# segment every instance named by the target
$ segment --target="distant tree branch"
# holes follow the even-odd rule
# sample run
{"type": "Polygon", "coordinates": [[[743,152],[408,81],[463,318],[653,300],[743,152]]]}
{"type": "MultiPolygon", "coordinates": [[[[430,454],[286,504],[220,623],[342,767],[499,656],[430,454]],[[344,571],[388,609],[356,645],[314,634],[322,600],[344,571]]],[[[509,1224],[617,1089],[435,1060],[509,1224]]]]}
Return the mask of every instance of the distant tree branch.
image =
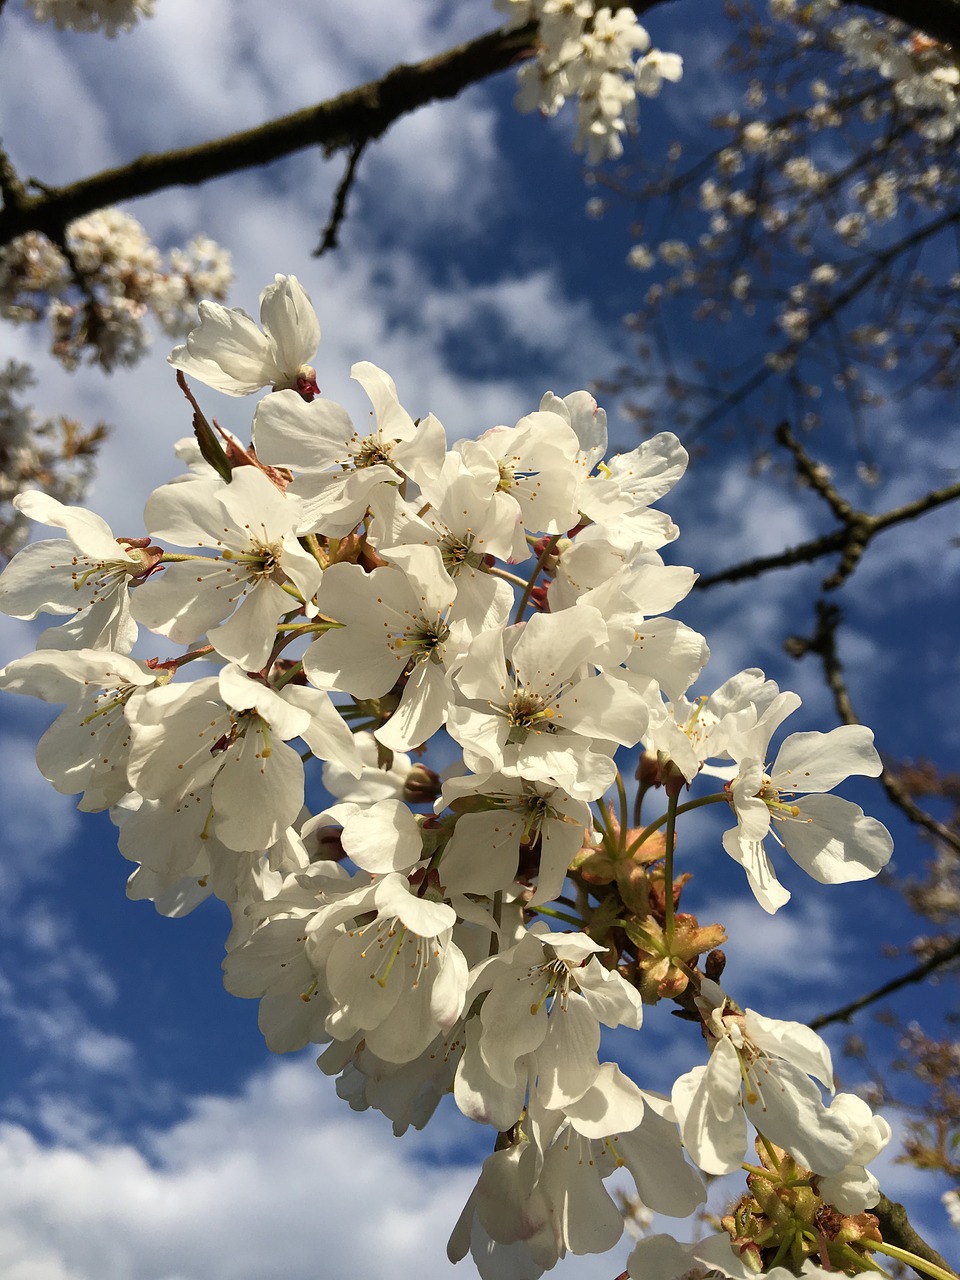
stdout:
{"type": "Polygon", "coordinates": [[[725,583],[732,583],[756,577],[770,571],[812,562],[832,553],[842,552],[841,565],[822,584],[824,590],[835,590],[852,572],[870,541],[879,533],[960,498],[960,482],[933,491],[914,501],[876,516],[857,510],[837,493],[825,478],[823,472],[804,452],[787,427],[781,425],[777,433],[777,439],[793,452],[798,470],[831,507],[835,516],[843,522],[838,530],[771,555],[753,558],[697,580],[696,588],[701,590],[725,583]]]}
{"type": "MultiPolygon", "coordinates": [[[[264,165],[308,147],[321,146],[327,155],[379,138],[396,120],[430,102],[457,96],[463,89],[533,55],[536,48],[536,26],[532,23],[510,32],[497,30],[416,64],[399,64],[379,79],[320,103],[254,128],[190,147],[143,155],[129,163],[58,188],[33,180],[30,193],[14,181],[3,186],[4,206],[0,214],[0,245],[28,231],[37,231],[57,240],[71,221],[102,207],[145,196],[177,185],[197,185],[211,179],[264,165]]],[[[937,39],[960,47],[960,0],[869,0],[868,7],[883,15],[906,21],[937,39]]],[[[632,7],[639,15],[673,0],[632,0],[632,7]]]]}
{"type": "Polygon", "coordinates": [[[960,936],[932,952],[927,959],[910,970],[833,1011],[810,1020],[807,1024],[816,1031],[835,1022],[846,1022],[857,1012],[904,987],[921,981],[933,972],[960,958],[960,936]]]}
{"type": "MultiPolygon", "coordinates": [[[[842,722],[848,724],[859,724],[846,685],[836,645],[836,630],[842,617],[837,606],[821,599],[817,603],[817,626],[812,637],[791,637],[787,644],[788,652],[797,659],[813,652],[820,657],[826,681],[833,695],[838,715],[842,722]]],[[[881,776],[881,782],[891,802],[901,810],[912,821],[960,853],[960,834],[936,819],[918,806],[890,769],[885,768],[881,776]]]]}
{"type": "Polygon", "coordinates": [[[868,8],[888,17],[904,22],[908,26],[922,31],[936,39],[960,47],[960,3],[956,0],[861,0],[862,7],[868,8]]]}
{"type": "Polygon", "coordinates": [[[806,332],[802,338],[793,338],[774,353],[775,360],[765,361],[724,396],[717,405],[702,416],[685,435],[689,441],[718,423],[768,381],[776,371],[778,362],[794,358],[820,330],[832,323],[839,313],[863,294],[888,268],[895,260],[960,222],[960,209],[952,205],[943,214],[911,232],[875,255],[865,269],[832,297],[824,307],[810,317],[806,332]]]}

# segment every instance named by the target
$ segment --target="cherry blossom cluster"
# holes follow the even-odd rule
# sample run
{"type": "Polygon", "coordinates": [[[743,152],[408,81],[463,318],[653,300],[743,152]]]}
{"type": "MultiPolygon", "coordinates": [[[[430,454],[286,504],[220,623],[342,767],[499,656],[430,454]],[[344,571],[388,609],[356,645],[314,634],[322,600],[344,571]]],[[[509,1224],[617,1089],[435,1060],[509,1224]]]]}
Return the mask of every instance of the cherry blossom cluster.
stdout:
{"type": "Polygon", "coordinates": [[[711,1241],[685,1246],[664,1235],[641,1241],[627,1263],[633,1280],[660,1280],[704,1264],[739,1280],[785,1261],[806,1274],[863,1269],[865,1251],[884,1246],[870,1209],[880,1194],[867,1165],[890,1139],[889,1125],[856,1096],[835,1093],[829,1048],[810,1028],[743,1009],[722,988],[724,928],[678,908],[687,873],[677,873],[677,820],[688,810],[718,804],[729,819],[720,850],[740,865],[761,908],[774,913],[787,899],[769,852],[773,843],[820,883],[873,877],[892,853],[883,825],[829,791],[849,776],[881,773],[870,730],[857,725],[789,735],[774,755],[770,741],[801,700],[750,668],[706,694],[692,691],[709,654],[703,637],[667,613],[689,593],[696,575],[659,555],[679,531],[655,505],[683,476],[687,454],[669,433],[607,459],[606,417],[586,391],[546,395],[521,420],[451,444],[436,416],[411,416],[386,372],[366,361],[351,370],[372,405],[365,424],[319,393],[312,358],[321,334],[313,306],[295,278],[279,276],[261,295],[260,327],[247,314],[203,301],[199,325],[169,357],[194,408],[195,437],[177,448],[187,471],[147,499],[144,535],[116,537],[100,517],[35,490],[16,499],[21,513],[65,533],[24,547],[0,577],[0,608],[15,617],[63,616],[40,634],[35,651],[0,670],[0,687],[65,706],[38,746],[40,771],[87,812],[108,811],[134,870],[127,891],[176,917],[214,894],[233,915],[223,972],[228,992],[259,1001],[259,1025],[272,1051],[324,1046],[318,1063],[353,1109],[378,1108],[398,1133],[426,1124],[444,1096],[498,1135],[447,1247],[452,1261],[472,1253],[481,1275],[530,1280],[565,1256],[614,1248],[625,1222],[606,1180],[625,1167],[646,1210],[684,1218],[705,1201],[704,1176],[747,1170],[748,1191],[711,1241]],[[668,1098],[643,1088],[601,1054],[601,1028],[640,1032],[644,1007],[666,998],[696,1025],[708,1059],[679,1076],[668,1098]],[[271,388],[254,409],[251,445],[208,424],[186,378],[238,397],[271,388]],[[184,654],[132,657],[141,627],[184,654]],[[318,761],[326,798],[309,810],[305,765],[318,761]],[[714,791],[684,799],[707,776],[714,791]],[[746,1158],[753,1127],[760,1165],[746,1158]]]}
{"type": "Polygon", "coordinates": [[[38,21],[53,21],[59,29],[70,29],[78,31],[101,31],[112,38],[120,32],[132,29],[140,19],[153,17],[156,0],[25,0],[25,7],[31,10],[38,21]]]}
{"type": "Polygon", "coordinates": [[[170,336],[182,335],[190,326],[201,297],[225,298],[232,280],[230,253],[205,236],[194,237],[186,248],[172,248],[167,263],[138,220],[116,208],[107,208],[71,222],[66,231],[66,253],[39,232],[27,232],[0,249],[0,316],[16,323],[36,323],[46,318],[51,328],[51,352],[68,370],[76,367],[85,357],[108,369],[140,359],[150,344],[146,321],[151,315],[170,336]]]}
{"type": "Polygon", "coordinates": [[[82,497],[90,480],[96,448],[106,432],[102,425],[84,433],[74,420],[63,417],[43,420],[35,411],[22,402],[21,395],[36,381],[29,366],[11,361],[0,373],[0,457],[4,461],[0,471],[0,556],[9,558],[25,539],[31,526],[29,520],[13,506],[13,498],[23,491],[38,486],[62,501],[76,501],[82,497]]]}
{"type": "Polygon", "coordinates": [[[585,152],[590,165],[623,154],[622,134],[637,121],[637,96],[657,97],[664,81],[679,81],[683,65],[679,55],[650,48],[650,37],[631,8],[598,7],[593,0],[494,0],[494,8],[509,15],[508,30],[536,19],[538,26],[539,47],[536,59],[521,67],[516,105],[523,112],[538,110],[549,117],[555,115],[569,98],[577,99],[577,131],[574,146],[578,152],[585,152]]]}
{"type": "Polygon", "coordinates": [[[728,323],[738,316],[770,318],[770,339],[756,353],[772,373],[791,372],[791,387],[808,402],[803,424],[815,427],[825,382],[832,382],[857,412],[891,394],[889,373],[900,368],[903,387],[953,383],[957,375],[954,306],[958,260],[943,211],[957,199],[954,133],[960,120],[960,75],[953,50],[879,15],[850,17],[847,5],[770,0],[774,24],[753,23],[728,68],[748,78],[743,110],[725,113],[714,122],[727,134],[707,164],[675,144],[637,193],[649,211],[652,196],[663,195],[671,205],[647,225],[688,226],[684,241],[671,236],[654,244],[640,225],[627,262],[637,270],[656,273],[630,323],[644,332],[671,298],[695,290],[695,317],[728,323]],[[872,254],[889,264],[910,262],[895,296],[884,292],[872,254]],[[760,270],[742,248],[761,241],[771,249],[760,270]],[[773,85],[789,84],[790,96],[781,102],[773,85]],[[677,206],[690,206],[682,219],[677,206]]]}

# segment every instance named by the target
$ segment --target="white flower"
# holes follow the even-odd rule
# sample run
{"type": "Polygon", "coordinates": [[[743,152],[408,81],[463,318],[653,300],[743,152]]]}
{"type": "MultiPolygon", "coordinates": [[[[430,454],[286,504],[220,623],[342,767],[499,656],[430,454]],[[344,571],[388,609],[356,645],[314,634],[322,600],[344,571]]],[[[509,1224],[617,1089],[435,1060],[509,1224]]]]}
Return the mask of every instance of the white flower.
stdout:
{"type": "Polygon", "coordinates": [[[281,392],[260,402],[254,418],[253,437],[259,459],[273,465],[293,468],[298,473],[290,491],[304,499],[302,533],[318,531],[336,537],[349,533],[362,518],[378,486],[399,484],[407,474],[420,484],[439,473],[445,455],[446,441],[442,424],[430,414],[417,423],[400,404],[393,378],[368,361],[354,364],[350,375],[363,386],[375,409],[376,426],[364,435],[357,431],[343,406],[322,398],[306,404],[292,392],[281,392]]]}
{"type": "Polygon", "coordinates": [[[844,1214],[858,1214],[876,1205],[880,1197],[880,1187],[875,1177],[864,1168],[886,1147],[892,1136],[891,1127],[884,1117],[875,1114],[864,1100],[852,1094],[840,1093],[833,1100],[829,1111],[841,1117],[855,1134],[857,1143],[850,1161],[838,1174],[818,1177],[817,1192],[830,1204],[844,1214]]]}
{"type": "Polygon", "coordinates": [[[653,48],[637,63],[635,84],[638,93],[648,97],[658,96],[664,81],[676,82],[681,79],[683,70],[682,58],[678,54],[665,52],[653,48]]]}
{"type": "Polygon", "coordinates": [[[462,746],[468,767],[478,773],[495,772],[558,785],[580,800],[596,798],[612,783],[615,771],[611,753],[613,741],[632,746],[644,732],[648,711],[643,695],[610,675],[589,675],[586,666],[595,650],[608,639],[606,626],[598,611],[585,605],[554,614],[536,614],[526,623],[507,632],[489,631],[473,641],[454,679],[462,698],[448,713],[448,731],[462,746]]]}
{"type": "Polygon", "coordinates": [[[445,723],[449,701],[446,667],[466,637],[457,640],[458,629],[450,624],[457,589],[445,570],[437,547],[406,547],[392,553],[400,567],[386,566],[367,573],[357,564],[335,564],[325,572],[318,597],[318,610],[340,625],[314,639],[304,656],[304,670],[317,687],[346,691],[360,698],[382,698],[404,678],[399,704],[387,722],[375,730],[375,738],[391,749],[408,750],[425,742],[445,723]]]}
{"type": "Polygon", "coordinates": [[[747,1118],[764,1135],[816,1173],[837,1174],[851,1161],[856,1145],[853,1131],[842,1116],[825,1108],[818,1088],[809,1077],[814,1076],[832,1090],[833,1080],[830,1051],[817,1034],[803,1024],[766,1018],[748,1009],[744,1013],[726,1012],[726,996],[714,982],[703,980],[698,1001],[712,1054],[707,1065],[696,1068],[678,1078],[671,1093],[686,1149],[700,1168],[713,1175],[735,1170],[744,1159],[747,1143],[747,1118]]]}
{"type": "Polygon", "coordinates": [[[308,295],[295,277],[275,276],[275,283],[266,287],[259,298],[262,332],[245,312],[208,301],[199,303],[200,325],[189,334],[185,345],[173,349],[167,362],[217,390],[233,396],[248,395],[267,385],[276,390],[290,388],[309,401],[318,393],[315,371],[310,363],[320,342],[320,326],[308,295]]]}
{"type": "Polygon", "coordinates": [[[798,733],[786,739],[768,772],[764,762],[767,742],[783,715],[767,715],[727,746],[740,768],[728,788],[737,818],[737,827],[724,833],[722,846],[731,857],[743,866],[757,901],[773,914],[790,896],[777,880],[762,842],[772,832],[793,860],[819,883],[836,884],[872,878],[888,862],[894,845],[885,827],[854,804],[839,797],[808,793],[827,792],[851,775],[880,776],[882,765],[870,730],[861,725],[843,725],[827,733],[798,733]]]}
{"type": "Polygon", "coordinates": [[[138,591],[131,608],[136,618],[155,631],[180,643],[189,643],[207,634],[218,654],[248,670],[259,670],[266,662],[276,638],[276,624],[280,616],[311,600],[320,583],[321,571],[316,559],[300,547],[295,534],[302,514],[300,500],[282,493],[257,467],[245,466],[233,470],[231,482],[198,480],[166,485],[155,491],[146,505],[145,520],[156,537],[184,546],[215,549],[216,557],[199,556],[167,564],[138,591]]]}
{"type": "Polygon", "coordinates": [[[69,622],[43,631],[37,642],[38,648],[98,648],[126,654],[133,646],[139,630],[130,615],[129,581],[147,572],[158,557],[157,550],[118,542],[103,518],[83,508],[66,506],[47,494],[32,490],[15,496],[13,506],[29,518],[64,529],[68,537],[31,543],[15,556],[0,576],[0,611],[21,619],[33,619],[41,612],[73,616],[69,622]]]}
{"type": "Polygon", "coordinates": [[[600,1069],[596,1054],[600,1043],[600,1025],[640,1027],[642,1010],[639,993],[616,972],[602,968],[594,954],[604,949],[585,935],[530,931],[526,933],[512,951],[492,958],[471,990],[471,995],[487,990],[480,1014],[480,1028],[473,1055],[470,1040],[458,1073],[458,1101],[463,1110],[464,1086],[474,1064],[483,1071],[473,1073],[478,1096],[483,1099],[482,1073],[488,1073],[493,1083],[509,1091],[519,1089],[517,1097],[521,1105],[529,1069],[540,1105],[551,1109],[566,1108],[583,1095],[594,1082],[600,1069]]]}
{"type": "Polygon", "coordinates": [[[127,712],[133,731],[129,765],[130,782],[143,796],[173,805],[212,782],[213,830],[224,844],[238,852],[261,851],[274,844],[299,815],[304,797],[303,765],[299,754],[287,741],[299,735],[320,759],[334,758],[359,773],[361,766],[351,734],[324,692],[291,684],[278,691],[230,664],[217,677],[202,678],[186,686],[171,684],[143,696],[127,712]]]}
{"type": "Polygon", "coordinates": [[[469,798],[471,807],[465,812],[460,812],[439,866],[442,883],[455,882],[459,891],[490,895],[509,888],[517,876],[521,845],[537,849],[536,890],[529,904],[550,903],[561,891],[570,862],[584,843],[585,833],[594,824],[588,804],[572,797],[559,787],[496,775],[482,779],[470,776],[446,781],[438,808],[469,798]]]}
{"type": "Polygon", "coordinates": [[[37,763],[42,774],[63,794],[85,793],[77,807],[86,812],[98,812],[116,803],[131,789],[126,777],[130,732],[123,708],[144,695],[144,690],[157,684],[157,674],[125,655],[90,649],[63,651],[44,649],[12,662],[0,671],[0,688],[16,693],[27,693],[53,703],[66,703],[66,708],[41,737],[37,750],[37,763]]]}

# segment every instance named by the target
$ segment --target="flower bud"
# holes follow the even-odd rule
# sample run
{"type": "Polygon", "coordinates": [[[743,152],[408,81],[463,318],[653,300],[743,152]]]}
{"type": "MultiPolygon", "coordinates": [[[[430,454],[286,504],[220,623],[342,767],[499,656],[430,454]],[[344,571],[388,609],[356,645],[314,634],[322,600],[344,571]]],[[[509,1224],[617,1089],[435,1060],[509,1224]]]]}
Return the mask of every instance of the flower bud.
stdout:
{"type": "Polygon", "coordinates": [[[432,803],[440,795],[441,787],[441,779],[437,773],[422,763],[413,765],[404,782],[402,793],[402,798],[410,804],[423,804],[432,803]]]}

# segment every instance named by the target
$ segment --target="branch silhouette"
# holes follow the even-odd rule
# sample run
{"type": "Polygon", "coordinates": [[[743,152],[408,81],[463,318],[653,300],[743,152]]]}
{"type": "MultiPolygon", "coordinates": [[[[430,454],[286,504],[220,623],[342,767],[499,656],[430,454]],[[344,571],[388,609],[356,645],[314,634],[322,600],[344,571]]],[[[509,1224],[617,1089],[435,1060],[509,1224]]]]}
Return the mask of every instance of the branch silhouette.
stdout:
{"type": "MultiPolygon", "coordinates": [[[[69,222],[104,206],[139,198],[174,186],[193,185],[266,164],[309,147],[321,146],[327,156],[378,139],[398,119],[432,101],[453,98],[469,87],[535,54],[536,25],[531,23],[511,31],[496,30],[418,63],[397,65],[384,76],[330,99],[250,129],[184,148],[142,155],[130,162],[58,188],[35,179],[24,185],[10,171],[0,188],[5,200],[0,216],[0,246],[31,230],[60,240],[69,222]]],[[[960,45],[960,0],[869,0],[867,7],[884,16],[899,19],[941,41],[960,45]]],[[[635,13],[642,14],[673,0],[631,0],[635,13]]]]}
{"type": "Polygon", "coordinates": [[[854,1014],[885,997],[907,986],[921,981],[936,970],[946,967],[952,961],[960,958],[960,936],[933,951],[927,959],[910,970],[832,1011],[814,1018],[807,1023],[814,1030],[839,1022],[847,1022],[854,1014]]]}
{"type": "Polygon", "coordinates": [[[812,562],[824,556],[839,552],[841,556],[839,567],[822,582],[822,590],[829,591],[837,589],[853,572],[870,541],[880,532],[913,519],[960,498],[960,482],[934,490],[914,501],[875,516],[858,510],[843,498],[826,477],[825,470],[807,455],[786,424],[781,424],[776,433],[777,440],[792,452],[797,472],[825,501],[840,524],[839,528],[830,533],[771,555],[753,558],[699,579],[694,586],[700,590],[757,577],[770,571],[812,562]]]}

